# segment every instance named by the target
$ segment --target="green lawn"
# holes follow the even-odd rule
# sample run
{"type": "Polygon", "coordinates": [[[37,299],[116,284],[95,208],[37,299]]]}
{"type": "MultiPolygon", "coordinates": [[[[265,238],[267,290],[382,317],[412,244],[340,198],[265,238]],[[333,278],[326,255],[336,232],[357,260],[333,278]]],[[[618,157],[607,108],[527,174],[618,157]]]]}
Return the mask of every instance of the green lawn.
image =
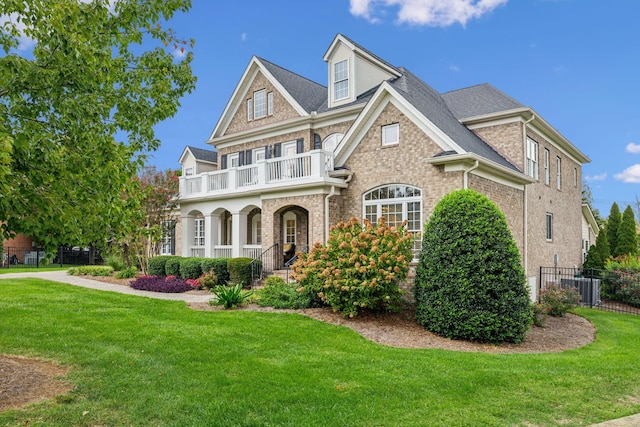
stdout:
{"type": "Polygon", "coordinates": [[[57,265],[50,265],[35,267],[37,266],[23,266],[21,265],[17,266],[13,266],[6,268],[0,268],[0,276],[3,274],[15,273],[36,272],[52,271],[67,270],[72,266],[68,265],[65,265],[61,268],[59,264],[57,265]]]}
{"type": "Polygon", "coordinates": [[[90,290],[36,279],[0,280],[0,353],[36,356],[58,361],[74,367],[68,377],[77,388],[59,401],[32,405],[25,410],[0,413],[0,425],[19,426],[246,426],[283,425],[300,426],[525,425],[585,425],[640,412],[640,317],[584,309],[579,312],[597,325],[598,341],[580,349],[557,354],[509,355],[390,348],[370,342],[346,328],[329,325],[298,315],[249,312],[201,312],[189,310],[185,304],[90,290]]]}

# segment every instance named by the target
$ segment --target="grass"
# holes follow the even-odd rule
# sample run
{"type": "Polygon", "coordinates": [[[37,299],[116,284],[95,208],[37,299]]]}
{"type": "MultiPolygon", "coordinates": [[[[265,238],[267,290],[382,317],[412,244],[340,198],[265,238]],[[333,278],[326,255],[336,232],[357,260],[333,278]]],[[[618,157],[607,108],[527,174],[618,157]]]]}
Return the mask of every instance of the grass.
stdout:
{"type": "Polygon", "coordinates": [[[40,267],[32,266],[27,267],[23,266],[11,266],[7,268],[0,268],[0,275],[4,274],[15,273],[37,272],[52,271],[66,270],[70,268],[70,265],[64,265],[61,267],[58,265],[45,265],[40,267]]]}
{"type": "Polygon", "coordinates": [[[275,425],[307,426],[518,425],[585,425],[640,412],[640,369],[636,360],[640,350],[640,317],[582,309],[578,311],[594,323],[598,330],[598,341],[582,348],[557,354],[506,355],[392,348],[372,343],[346,328],[329,325],[299,315],[233,311],[203,312],[189,310],[182,302],[163,301],[79,288],[37,279],[0,280],[0,352],[40,357],[55,360],[74,367],[67,378],[77,387],[66,396],[21,410],[0,413],[0,425],[60,426],[129,425],[180,426],[223,425],[252,426],[275,425]]]}

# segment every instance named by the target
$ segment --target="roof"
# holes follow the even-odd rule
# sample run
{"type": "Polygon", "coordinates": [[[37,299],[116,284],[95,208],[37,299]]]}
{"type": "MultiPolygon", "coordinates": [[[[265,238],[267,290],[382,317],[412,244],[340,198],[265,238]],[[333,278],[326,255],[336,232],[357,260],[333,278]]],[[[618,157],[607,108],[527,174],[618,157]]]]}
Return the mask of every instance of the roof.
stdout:
{"type": "Polygon", "coordinates": [[[450,108],[444,97],[437,91],[404,68],[400,68],[403,73],[402,77],[389,82],[402,96],[440,129],[444,132],[464,150],[478,155],[515,171],[520,170],[479,137],[460,122],[458,118],[450,108]]]}
{"type": "Polygon", "coordinates": [[[323,103],[326,103],[327,97],[327,89],[326,87],[261,58],[257,58],[261,63],[306,112],[310,113],[318,110],[323,103]]]}
{"type": "Polygon", "coordinates": [[[525,107],[524,105],[487,83],[486,83],[441,94],[451,111],[457,119],[461,119],[479,116],[511,110],[525,107]]]}
{"type": "Polygon", "coordinates": [[[191,146],[186,146],[184,150],[188,149],[192,153],[196,160],[200,161],[204,161],[212,163],[217,163],[218,159],[218,153],[215,151],[203,149],[191,146]]]}

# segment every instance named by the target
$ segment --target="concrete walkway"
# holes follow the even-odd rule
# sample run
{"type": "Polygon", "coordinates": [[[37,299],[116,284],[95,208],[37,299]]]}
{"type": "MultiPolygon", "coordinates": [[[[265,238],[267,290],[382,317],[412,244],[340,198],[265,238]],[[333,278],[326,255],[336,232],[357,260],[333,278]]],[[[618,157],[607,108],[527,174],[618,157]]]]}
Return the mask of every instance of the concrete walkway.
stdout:
{"type": "MultiPolygon", "coordinates": [[[[37,278],[54,281],[87,288],[133,295],[165,300],[174,300],[183,301],[187,303],[196,302],[208,302],[212,297],[211,295],[203,294],[173,293],[161,293],[137,290],[124,286],[97,281],[80,276],[69,276],[66,271],[48,271],[46,272],[14,273],[0,274],[0,287],[3,279],[28,278],[37,278]]],[[[640,414],[603,422],[590,426],[593,427],[640,427],[640,414]]]]}
{"type": "Polygon", "coordinates": [[[74,276],[68,275],[66,271],[62,270],[60,271],[32,272],[26,273],[14,273],[0,274],[0,286],[3,279],[30,278],[37,278],[54,281],[87,288],[133,295],[165,300],[174,300],[183,301],[187,303],[198,302],[207,302],[212,298],[211,294],[172,293],[164,293],[145,291],[133,289],[127,286],[112,284],[90,279],[82,276],[74,276]]]}

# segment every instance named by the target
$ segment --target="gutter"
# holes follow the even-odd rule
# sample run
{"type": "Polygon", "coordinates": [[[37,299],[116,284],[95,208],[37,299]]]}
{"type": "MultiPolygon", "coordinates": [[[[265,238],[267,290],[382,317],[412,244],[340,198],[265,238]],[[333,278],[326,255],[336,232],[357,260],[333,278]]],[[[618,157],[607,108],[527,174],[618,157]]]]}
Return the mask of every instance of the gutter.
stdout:
{"type": "Polygon", "coordinates": [[[476,159],[473,166],[463,172],[463,189],[468,189],[468,173],[478,168],[480,164],[478,159],[476,159]]]}
{"type": "MultiPolygon", "coordinates": [[[[523,204],[524,202],[523,211],[523,229],[524,233],[523,250],[523,265],[525,273],[528,277],[528,187],[526,184],[524,187],[523,204]]],[[[523,127],[523,141],[524,147],[523,156],[526,157],[527,134],[526,128],[527,124],[533,121],[536,117],[533,113],[528,120],[524,122],[523,127]]],[[[526,171],[526,163],[525,169],[526,171]]]]}

